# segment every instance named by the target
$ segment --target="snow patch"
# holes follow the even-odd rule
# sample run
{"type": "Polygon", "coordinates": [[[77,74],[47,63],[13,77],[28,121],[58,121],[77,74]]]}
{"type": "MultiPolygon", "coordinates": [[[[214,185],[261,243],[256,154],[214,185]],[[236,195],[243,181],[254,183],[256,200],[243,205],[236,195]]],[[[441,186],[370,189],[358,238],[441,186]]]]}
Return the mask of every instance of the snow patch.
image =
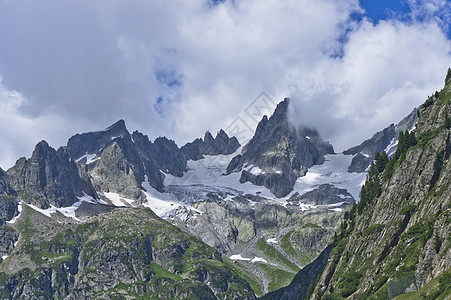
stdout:
{"type": "Polygon", "coordinates": [[[361,187],[364,183],[366,178],[366,173],[349,173],[348,168],[353,157],[354,156],[341,154],[330,154],[325,156],[325,160],[324,164],[312,166],[304,176],[297,179],[293,192],[297,192],[301,195],[316,188],[322,184],[330,184],[339,188],[346,189],[356,201],[358,201],[361,187]]]}
{"type": "Polygon", "coordinates": [[[250,173],[257,176],[257,175],[264,174],[266,173],[263,170],[256,166],[252,166],[250,169],[250,173]]]}
{"type": "Polygon", "coordinates": [[[105,197],[109,199],[114,206],[119,207],[125,207],[129,206],[125,203],[131,204],[135,200],[127,199],[125,198],[120,196],[119,194],[111,192],[107,193],[104,193],[105,197]]]}
{"type": "Polygon", "coordinates": [[[399,139],[393,138],[390,143],[385,149],[384,151],[386,152],[389,157],[395,153],[395,146],[396,148],[398,144],[398,140],[399,139]]]}
{"type": "Polygon", "coordinates": [[[267,263],[268,262],[264,259],[259,257],[256,257],[251,260],[252,263],[259,262],[267,263]]]}
{"type": "Polygon", "coordinates": [[[245,258],[240,255],[242,254],[238,254],[236,255],[231,255],[229,258],[233,260],[238,260],[249,261],[252,259],[248,258],[245,258]]]}
{"type": "Polygon", "coordinates": [[[18,207],[18,215],[14,217],[10,220],[5,223],[11,224],[13,224],[17,221],[21,214],[22,210],[22,202],[19,202],[18,207]]]}
{"type": "Polygon", "coordinates": [[[147,202],[143,203],[143,206],[148,207],[156,214],[160,217],[168,217],[169,213],[173,211],[181,206],[184,207],[183,203],[173,200],[174,196],[171,197],[171,194],[165,193],[161,193],[156,190],[149,184],[147,176],[145,176],[145,179],[141,186],[144,188],[143,194],[146,196],[147,202]]]}
{"type": "Polygon", "coordinates": [[[95,161],[100,159],[101,158],[96,156],[98,155],[94,154],[90,154],[86,153],[86,154],[82,156],[78,159],[77,158],[77,162],[79,162],[84,159],[86,158],[86,165],[90,164],[95,161]]]}
{"type": "Polygon", "coordinates": [[[330,211],[341,212],[343,211],[342,208],[333,208],[329,209],[330,211]]]}
{"type": "Polygon", "coordinates": [[[299,204],[301,211],[307,211],[315,208],[318,206],[302,203],[299,204]]]}
{"type": "Polygon", "coordinates": [[[338,207],[343,205],[344,204],[349,202],[342,201],[344,202],[339,202],[332,204],[326,205],[329,207],[338,207]]]}
{"type": "Polygon", "coordinates": [[[82,203],[82,202],[86,202],[94,204],[101,203],[101,201],[96,201],[95,199],[83,192],[84,195],[81,197],[76,197],[80,200],[79,201],[68,207],[64,207],[58,208],[52,205],[48,209],[44,209],[38,208],[38,207],[31,204],[25,204],[27,205],[36,211],[37,211],[49,217],[53,214],[57,212],[61,213],[62,214],[66,217],[79,221],[79,220],[75,215],[75,211],[79,208],[82,203]]]}

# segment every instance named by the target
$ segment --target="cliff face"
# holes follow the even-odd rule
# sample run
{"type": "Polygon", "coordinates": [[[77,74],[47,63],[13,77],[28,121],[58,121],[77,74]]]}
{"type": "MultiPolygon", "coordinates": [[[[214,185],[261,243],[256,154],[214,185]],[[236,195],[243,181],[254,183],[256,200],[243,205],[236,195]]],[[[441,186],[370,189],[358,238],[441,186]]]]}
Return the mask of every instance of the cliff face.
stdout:
{"type": "Polygon", "coordinates": [[[450,292],[451,240],[451,218],[451,176],[449,159],[451,151],[451,82],[447,82],[443,90],[428,99],[420,108],[419,118],[413,133],[400,135],[400,139],[397,152],[390,160],[376,162],[362,190],[360,202],[345,214],[343,223],[334,240],[330,254],[326,251],[307,268],[303,269],[287,287],[273,293],[282,299],[393,299],[432,299],[449,297],[450,292]],[[323,269],[322,273],[310,272],[313,267],[323,269]],[[327,265],[322,264],[327,258],[327,265]]]}
{"type": "Polygon", "coordinates": [[[449,159],[451,151],[450,131],[451,99],[451,84],[447,83],[443,90],[430,98],[422,105],[415,131],[416,141],[395,161],[388,163],[384,171],[375,175],[371,181],[379,184],[381,189],[365,203],[361,203],[346,217],[329,258],[327,265],[317,285],[313,295],[314,299],[349,297],[353,299],[389,299],[408,292],[415,292],[409,296],[421,298],[431,292],[430,282],[434,283],[433,293],[437,296],[446,293],[445,283],[449,284],[451,260],[450,240],[451,230],[450,222],[451,204],[451,176],[449,159]]]}
{"type": "Polygon", "coordinates": [[[288,122],[288,108],[290,100],[287,98],[278,104],[273,114],[269,119],[265,115],[257,126],[255,134],[251,140],[244,146],[241,154],[232,159],[227,169],[227,173],[237,172],[241,172],[240,183],[250,182],[256,185],[267,187],[276,197],[284,197],[292,191],[297,178],[305,175],[308,169],[314,165],[322,164],[324,161],[324,155],[334,153],[333,147],[329,143],[322,140],[319,134],[315,129],[303,128],[296,129],[288,122]],[[251,171],[250,166],[255,167],[261,170],[256,174],[251,171]]]}

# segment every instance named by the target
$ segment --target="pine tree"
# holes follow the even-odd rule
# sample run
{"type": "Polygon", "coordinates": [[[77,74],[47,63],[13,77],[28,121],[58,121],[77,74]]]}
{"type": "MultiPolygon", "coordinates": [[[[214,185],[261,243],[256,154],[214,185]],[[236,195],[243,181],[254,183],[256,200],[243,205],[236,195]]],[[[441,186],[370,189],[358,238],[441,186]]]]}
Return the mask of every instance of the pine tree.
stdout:
{"type": "Polygon", "coordinates": [[[446,85],[451,79],[451,68],[448,68],[448,71],[446,76],[445,83],[446,85]]]}
{"type": "Polygon", "coordinates": [[[450,129],[451,127],[451,119],[449,117],[447,111],[445,115],[445,120],[444,125],[446,129],[450,129]]]}

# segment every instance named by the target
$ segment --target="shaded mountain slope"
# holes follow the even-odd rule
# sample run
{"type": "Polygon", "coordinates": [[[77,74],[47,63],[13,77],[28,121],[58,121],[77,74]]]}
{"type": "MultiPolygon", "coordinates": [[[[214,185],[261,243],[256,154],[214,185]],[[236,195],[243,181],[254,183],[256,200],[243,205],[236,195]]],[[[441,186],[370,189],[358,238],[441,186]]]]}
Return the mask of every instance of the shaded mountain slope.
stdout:
{"type": "Polygon", "coordinates": [[[266,187],[277,197],[283,197],[290,193],[293,189],[294,184],[297,178],[306,174],[308,168],[316,164],[320,164],[324,162],[324,155],[334,153],[333,147],[328,143],[323,141],[316,130],[307,128],[294,129],[289,123],[287,115],[288,113],[289,99],[287,98],[278,104],[273,114],[269,119],[265,115],[259,123],[253,137],[243,148],[242,153],[234,158],[230,163],[227,169],[227,173],[236,172],[241,172],[240,182],[243,183],[249,181],[257,185],[261,185],[266,187]],[[256,168],[257,172],[253,172],[252,168],[256,168]]]}
{"type": "MultiPolygon", "coordinates": [[[[400,140],[397,152],[390,161],[376,162],[376,172],[371,173],[362,189],[361,200],[350,212],[345,214],[345,219],[336,237],[325,270],[319,278],[310,278],[310,285],[316,282],[311,299],[391,299],[397,296],[404,299],[418,298],[428,295],[430,299],[450,297],[451,291],[449,277],[451,262],[451,228],[450,224],[451,204],[451,176],[449,159],[451,152],[451,83],[447,82],[443,90],[430,98],[422,105],[420,115],[413,134],[405,135],[400,140]]],[[[278,292],[288,295],[286,299],[300,299],[295,292],[298,285],[305,285],[305,279],[292,282],[291,286],[278,292]]]]}

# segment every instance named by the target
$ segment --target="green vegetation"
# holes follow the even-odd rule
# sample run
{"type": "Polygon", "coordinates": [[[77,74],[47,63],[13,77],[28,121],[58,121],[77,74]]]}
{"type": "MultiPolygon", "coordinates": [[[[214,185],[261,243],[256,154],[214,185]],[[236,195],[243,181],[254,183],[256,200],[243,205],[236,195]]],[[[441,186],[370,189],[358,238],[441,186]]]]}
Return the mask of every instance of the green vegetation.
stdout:
{"type": "Polygon", "coordinates": [[[272,246],[267,244],[264,238],[260,238],[257,242],[257,249],[261,250],[265,255],[267,257],[271,260],[281,265],[285,266],[294,271],[297,272],[299,271],[299,267],[293,263],[289,260],[275,248],[272,246]]]}
{"type": "Polygon", "coordinates": [[[266,264],[260,263],[255,264],[264,272],[267,277],[269,281],[268,287],[268,291],[270,292],[286,286],[291,282],[295,275],[295,273],[288,272],[277,267],[266,264]]]}
{"type": "Polygon", "coordinates": [[[419,290],[414,292],[409,293],[400,295],[392,299],[399,300],[426,300],[443,299],[447,299],[451,294],[451,270],[449,270],[432,280],[424,286],[419,290]]]}
{"type": "MultiPolygon", "coordinates": [[[[293,230],[284,235],[280,240],[280,246],[286,254],[287,254],[293,259],[298,262],[303,266],[304,266],[312,262],[316,258],[318,254],[313,250],[311,250],[306,253],[303,252],[294,245],[291,239],[293,235],[297,233],[297,232],[293,230]]],[[[303,228],[310,228],[316,230],[323,230],[320,226],[314,224],[308,223],[303,226],[303,228]]]]}
{"type": "Polygon", "coordinates": [[[384,226],[385,225],[379,224],[376,224],[372,225],[363,231],[363,236],[365,237],[369,235],[372,235],[379,232],[383,230],[384,226]]]}
{"type": "Polygon", "coordinates": [[[341,289],[341,294],[343,297],[347,297],[351,295],[356,291],[358,286],[360,283],[360,279],[363,275],[361,273],[357,272],[351,272],[346,274],[345,274],[342,279],[339,283],[340,291],[341,289]]]}
{"type": "Polygon", "coordinates": [[[239,276],[247,281],[253,290],[257,297],[261,297],[263,294],[263,286],[260,280],[255,275],[250,272],[238,261],[232,261],[226,257],[224,257],[223,260],[224,264],[228,266],[236,272],[239,276]]]}

